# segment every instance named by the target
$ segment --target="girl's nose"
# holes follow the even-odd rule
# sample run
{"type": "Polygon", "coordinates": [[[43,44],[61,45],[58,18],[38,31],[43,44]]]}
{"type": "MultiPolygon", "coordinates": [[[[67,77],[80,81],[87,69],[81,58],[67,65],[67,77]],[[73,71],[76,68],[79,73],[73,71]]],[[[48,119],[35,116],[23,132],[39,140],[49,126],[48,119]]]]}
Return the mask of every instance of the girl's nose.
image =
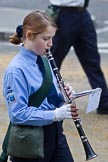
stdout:
{"type": "Polygon", "coordinates": [[[51,38],[48,42],[48,47],[51,47],[53,43],[52,44],[52,40],[51,38]]]}

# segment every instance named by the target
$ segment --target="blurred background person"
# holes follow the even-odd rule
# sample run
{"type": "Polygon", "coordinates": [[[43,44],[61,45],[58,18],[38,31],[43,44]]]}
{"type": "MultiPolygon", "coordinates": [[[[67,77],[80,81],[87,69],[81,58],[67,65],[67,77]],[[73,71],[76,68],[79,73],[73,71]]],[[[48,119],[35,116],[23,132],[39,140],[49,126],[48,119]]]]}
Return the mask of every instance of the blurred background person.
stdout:
{"type": "Polygon", "coordinates": [[[74,46],[73,47],[78,58],[81,64],[81,65],[87,76],[90,84],[92,88],[96,88],[98,87],[102,88],[102,93],[100,103],[98,108],[97,111],[98,114],[108,114],[108,90],[104,75],[101,68],[100,63],[101,59],[99,54],[98,52],[97,41],[97,37],[95,28],[90,14],[87,9],[90,0],[49,0],[51,4],[52,5],[48,7],[47,12],[53,16],[57,24],[58,29],[55,36],[53,40],[53,45],[51,49],[52,53],[59,68],[60,70],[63,61],[72,46],[74,46]]]}

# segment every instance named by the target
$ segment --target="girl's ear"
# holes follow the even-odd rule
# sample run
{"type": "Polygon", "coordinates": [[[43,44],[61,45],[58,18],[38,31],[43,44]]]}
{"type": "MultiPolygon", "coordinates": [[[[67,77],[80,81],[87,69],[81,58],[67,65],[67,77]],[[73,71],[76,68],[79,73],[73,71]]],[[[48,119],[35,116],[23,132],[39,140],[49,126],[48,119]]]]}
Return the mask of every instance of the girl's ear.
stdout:
{"type": "Polygon", "coordinates": [[[32,35],[31,31],[27,31],[26,33],[26,37],[28,40],[32,40],[32,35]]]}

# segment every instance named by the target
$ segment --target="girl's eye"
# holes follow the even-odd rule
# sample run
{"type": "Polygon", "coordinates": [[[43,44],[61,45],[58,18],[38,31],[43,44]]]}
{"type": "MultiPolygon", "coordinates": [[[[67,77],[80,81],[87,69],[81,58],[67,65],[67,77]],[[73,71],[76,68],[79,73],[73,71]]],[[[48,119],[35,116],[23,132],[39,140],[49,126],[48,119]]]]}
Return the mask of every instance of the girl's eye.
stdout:
{"type": "Polygon", "coordinates": [[[46,41],[49,40],[51,39],[48,37],[42,39],[46,41]]]}
{"type": "Polygon", "coordinates": [[[46,40],[50,40],[47,38],[43,38],[43,40],[48,41],[46,40]]]}

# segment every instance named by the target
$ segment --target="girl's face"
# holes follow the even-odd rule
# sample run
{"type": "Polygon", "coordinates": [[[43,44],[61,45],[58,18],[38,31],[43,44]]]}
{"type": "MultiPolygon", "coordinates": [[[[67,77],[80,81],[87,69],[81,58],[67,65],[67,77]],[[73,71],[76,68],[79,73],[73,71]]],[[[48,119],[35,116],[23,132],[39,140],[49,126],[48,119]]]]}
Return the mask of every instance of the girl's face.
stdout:
{"type": "Polygon", "coordinates": [[[36,35],[36,36],[33,40],[29,40],[27,44],[27,48],[32,51],[38,55],[42,55],[45,54],[47,48],[48,50],[52,45],[52,39],[55,34],[56,30],[54,27],[50,26],[45,30],[45,31],[41,33],[36,35]]]}

